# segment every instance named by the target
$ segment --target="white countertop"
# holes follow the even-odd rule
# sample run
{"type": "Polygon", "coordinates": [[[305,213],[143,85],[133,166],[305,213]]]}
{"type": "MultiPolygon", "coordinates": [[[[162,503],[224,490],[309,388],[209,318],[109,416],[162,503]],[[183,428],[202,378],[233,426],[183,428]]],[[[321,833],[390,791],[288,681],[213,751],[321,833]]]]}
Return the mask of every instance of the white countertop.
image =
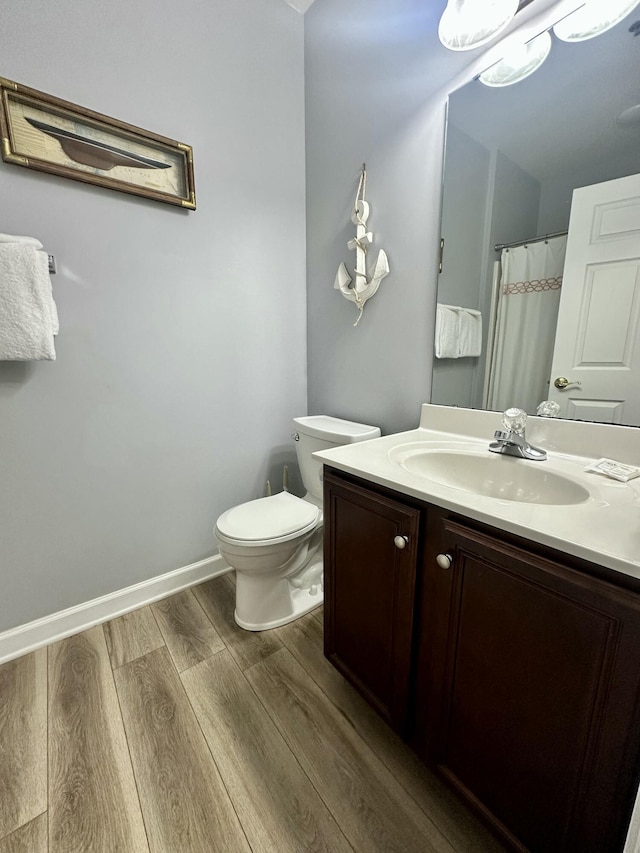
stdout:
{"type": "Polygon", "coordinates": [[[598,474],[584,473],[584,466],[598,458],[607,457],[631,464],[640,465],[640,428],[529,418],[526,437],[533,445],[547,449],[548,461],[534,462],[518,459],[516,464],[541,467],[581,484],[589,490],[591,497],[582,503],[563,505],[534,504],[488,497],[439,483],[405,469],[395,460],[400,446],[417,442],[434,447],[459,448],[490,456],[488,446],[500,424],[500,414],[424,404],[418,429],[316,453],[316,458],[333,467],[380,485],[575,556],[640,579],[640,477],[623,484],[598,474]]]}

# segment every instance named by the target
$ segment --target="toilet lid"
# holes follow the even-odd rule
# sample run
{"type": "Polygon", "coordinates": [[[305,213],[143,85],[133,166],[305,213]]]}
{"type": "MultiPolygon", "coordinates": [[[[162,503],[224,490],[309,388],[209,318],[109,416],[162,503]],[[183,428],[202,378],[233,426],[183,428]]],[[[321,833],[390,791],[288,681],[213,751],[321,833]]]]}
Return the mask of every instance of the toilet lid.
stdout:
{"type": "Polygon", "coordinates": [[[231,508],[221,515],[217,522],[217,530],[226,538],[248,541],[268,540],[284,537],[314,525],[319,518],[319,509],[312,504],[287,492],[283,492],[276,495],[251,501],[231,508]]]}

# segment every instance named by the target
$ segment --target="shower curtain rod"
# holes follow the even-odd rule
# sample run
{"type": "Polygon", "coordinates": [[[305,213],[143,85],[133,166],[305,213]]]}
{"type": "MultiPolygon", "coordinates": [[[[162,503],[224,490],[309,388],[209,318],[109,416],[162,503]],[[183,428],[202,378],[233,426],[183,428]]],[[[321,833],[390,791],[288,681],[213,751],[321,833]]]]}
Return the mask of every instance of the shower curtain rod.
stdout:
{"type": "Polygon", "coordinates": [[[506,248],[512,248],[521,246],[525,246],[529,244],[545,241],[552,238],[567,235],[569,231],[565,230],[547,234],[529,239],[530,240],[521,240],[509,243],[502,243],[494,245],[494,251],[498,252],[506,248]]]}

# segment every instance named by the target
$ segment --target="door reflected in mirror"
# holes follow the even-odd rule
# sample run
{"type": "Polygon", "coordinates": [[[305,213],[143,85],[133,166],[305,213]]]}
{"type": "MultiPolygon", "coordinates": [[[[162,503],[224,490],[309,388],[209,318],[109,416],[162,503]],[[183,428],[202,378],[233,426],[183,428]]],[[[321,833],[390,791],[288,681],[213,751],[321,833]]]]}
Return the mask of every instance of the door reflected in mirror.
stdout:
{"type": "Polygon", "coordinates": [[[640,114],[640,88],[637,82],[640,65],[640,38],[634,38],[632,14],[610,31],[585,43],[569,44],[555,40],[548,60],[532,77],[504,89],[487,88],[475,80],[453,94],[449,103],[442,217],[444,252],[437,303],[482,312],[482,348],[480,357],[434,358],[432,403],[499,410],[518,405],[532,415],[541,401],[552,400],[560,404],[562,417],[640,426],[640,122],[626,117],[640,114]]]}

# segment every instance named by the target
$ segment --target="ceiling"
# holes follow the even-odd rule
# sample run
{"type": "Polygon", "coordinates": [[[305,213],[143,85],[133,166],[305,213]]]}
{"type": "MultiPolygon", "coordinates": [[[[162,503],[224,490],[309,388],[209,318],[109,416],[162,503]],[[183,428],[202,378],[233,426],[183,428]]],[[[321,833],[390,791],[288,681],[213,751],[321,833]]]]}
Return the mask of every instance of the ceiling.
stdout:
{"type": "MultiPolygon", "coordinates": [[[[555,39],[551,53],[544,66],[528,79],[514,86],[495,91],[476,82],[465,86],[456,92],[450,103],[450,119],[489,149],[500,147],[508,157],[541,181],[580,167],[581,161],[588,162],[602,152],[625,154],[636,163],[640,143],[638,126],[621,127],[616,120],[622,111],[640,103],[636,69],[640,66],[640,39],[628,31],[635,17],[631,16],[614,29],[592,40],[576,44],[566,44],[555,39]],[[545,116],[545,128],[553,127],[553,152],[541,143],[542,128],[538,121],[531,121],[531,115],[545,116]]],[[[413,21],[416,38],[423,39],[424,52],[429,56],[430,82],[435,92],[460,76],[470,79],[466,70],[483,57],[486,49],[481,48],[461,54],[444,49],[437,39],[437,23],[447,0],[370,0],[373,17],[384,18],[384,10],[388,8],[389,22],[386,33],[400,33],[411,40],[402,21],[413,21]]],[[[539,15],[545,20],[559,0],[521,0],[517,20],[507,33],[539,15]]],[[[353,34],[361,23],[361,11],[343,0],[340,6],[340,26],[336,28],[336,38],[353,34]]],[[[284,0],[303,15],[315,0],[284,0]]]]}

